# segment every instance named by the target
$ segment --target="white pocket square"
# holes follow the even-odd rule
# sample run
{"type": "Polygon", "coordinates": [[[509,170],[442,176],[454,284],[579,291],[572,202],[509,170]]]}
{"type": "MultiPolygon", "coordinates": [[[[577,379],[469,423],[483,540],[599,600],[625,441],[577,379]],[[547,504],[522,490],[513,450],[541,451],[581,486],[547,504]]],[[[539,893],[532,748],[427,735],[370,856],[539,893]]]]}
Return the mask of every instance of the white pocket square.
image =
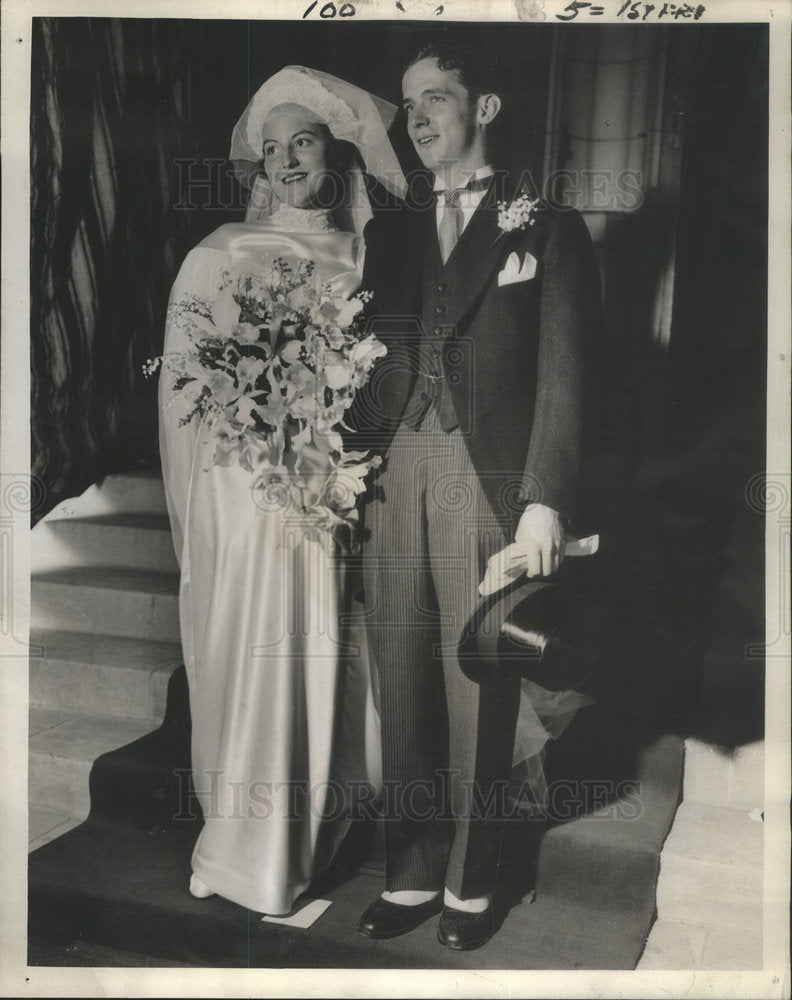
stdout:
{"type": "Polygon", "coordinates": [[[529,253],[526,253],[521,266],[518,252],[511,252],[504,267],[498,274],[498,286],[530,280],[535,276],[537,264],[536,258],[529,253]]]}

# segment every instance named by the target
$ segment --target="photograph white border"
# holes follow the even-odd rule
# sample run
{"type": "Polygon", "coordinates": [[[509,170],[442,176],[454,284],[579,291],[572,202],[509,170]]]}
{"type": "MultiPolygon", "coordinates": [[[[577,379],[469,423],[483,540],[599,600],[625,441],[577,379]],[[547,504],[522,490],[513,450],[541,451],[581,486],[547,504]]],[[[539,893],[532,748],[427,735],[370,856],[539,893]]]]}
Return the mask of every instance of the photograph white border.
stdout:
{"type": "MultiPolygon", "coordinates": [[[[26,912],[28,677],[24,649],[29,610],[29,532],[24,514],[15,519],[12,543],[2,553],[10,562],[12,590],[3,594],[4,612],[11,616],[0,633],[0,773],[2,784],[0,826],[0,992],[4,996],[225,996],[522,997],[789,997],[789,822],[790,696],[789,639],[778,611],[789,605],[788,561],[779,547],[778,513],[768,514],[766,528],[767,636],[779,636],[767,666],[766,734],[764,970],[752,972],[571,972],[358,970],[30,968],[26,966],[26,912]]],[[[2,391],[0,398],[0,467],[5,478],[29,476],[29,130],[31,18],[39,16],[158,17],[301,20],[305,2],[235,0],[233,5],[210,0],[4,0],[2,9],[2,391]]],[[[704,0],[706,12],[698,23],[753,21],[769,23],[770,45],[769,295],[767,485],[785,492],[789,518],[790,470],[790,201],[790,0],[704,0]]],[[[449,0],[443,20],[515,21],[531,12],[553,22],[569,0],[449,0]]],[[[392,5],[381,0],[358,0],[356,20],[394,19],[392,5]]],[[[575,23],[616,23],[619,0],[597,0],[607,11],[596,19],[580,14],[575,23]]],[[[421,19],[410,15],[404,19],[438,22],[430,13],[421,19]]]]}

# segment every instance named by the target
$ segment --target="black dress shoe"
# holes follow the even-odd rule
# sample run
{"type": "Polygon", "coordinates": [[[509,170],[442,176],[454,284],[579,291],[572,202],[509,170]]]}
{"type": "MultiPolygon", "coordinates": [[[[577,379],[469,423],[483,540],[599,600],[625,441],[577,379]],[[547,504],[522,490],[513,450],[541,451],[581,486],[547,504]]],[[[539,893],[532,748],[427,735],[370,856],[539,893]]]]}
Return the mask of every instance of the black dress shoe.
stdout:
{"type": "Polygon", "coordinates": [[[491,902],[485,911],[476,913],[468,912],[446,907],[442,910],[437,933],[439,942],[450,949],[459,950],[473,950],[485,944],[492,936],[495,930],[494,911],[491,902]]]}
{"type": "Polygon", "coordinates": [[[442,894],[424,903],[415,905],[406,905],[394,903],[379,897],[364,911],[357,928],[360,933],[370,938],[381,939],[396,937],[412,930],[441,909],[442,903],[442,894]]]}

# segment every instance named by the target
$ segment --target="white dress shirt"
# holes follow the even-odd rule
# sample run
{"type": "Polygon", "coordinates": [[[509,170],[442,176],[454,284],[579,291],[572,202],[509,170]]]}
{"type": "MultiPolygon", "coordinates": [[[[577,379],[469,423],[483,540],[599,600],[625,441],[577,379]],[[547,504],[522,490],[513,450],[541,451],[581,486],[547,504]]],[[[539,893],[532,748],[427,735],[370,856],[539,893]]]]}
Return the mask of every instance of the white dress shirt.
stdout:
{"type": "MultiPolygon", "coordinates": [[[[468,191],[464,190],[460,193],[459,204],[462,211],[462,225],[459,233],[460,237],[476,210],[487,191],[468,191]]],[[[464,183],[467,184],[470,180],[488,177],[494,175],[494,170],[491,165],[487,165],[474,171],[466,177],[464,183]]],[[[440,223],[445,210],[445,199],[438,196],[436,207],[436,224],[439,232],[440,223]]],[[[435,192],[445,191],[446,187],[440,178],[436,176],[434,187],[435,192]]]]}

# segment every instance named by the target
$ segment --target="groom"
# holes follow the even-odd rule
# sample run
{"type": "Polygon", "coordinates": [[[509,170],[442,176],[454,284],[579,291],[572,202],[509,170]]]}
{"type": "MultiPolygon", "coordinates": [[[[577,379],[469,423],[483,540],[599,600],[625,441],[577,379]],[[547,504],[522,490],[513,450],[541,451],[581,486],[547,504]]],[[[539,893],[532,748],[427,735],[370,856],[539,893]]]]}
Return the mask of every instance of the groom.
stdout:
{"type": "Polygon", "coordinates": [[[390,938],[408,931],[442,908],[437,936],[443,946],[465,950],[482,946],[494,932],[493,897],[503,823],[497,805],[509,778],[520,695],[518,679],[477,685],[463,675],[455,652],[460,633],[478,602],[478,588],[490,556],[516,540],[529,576],[548,576],[559,568],[565,531],[577,518],[587,361],[599,322],[600,288],[592,244],[580,215],[532,203],[492,168],[488,137],[502,103],[489,58],[468,46],[441,42],[422,49],[408,65],[401,81],[408,131],[422,162],[434,175],[434,196],[426,209],[387,215],[368,225],[365,288],[374,291],[372,328],[389,348],[357,405],[356,425],[371,432],[385,459],[364,516],[370,536],[364,559],[367,612],[380,675],[385,799],[386,891],[364,912],[357,930],[371,938],[390,938]]]}

